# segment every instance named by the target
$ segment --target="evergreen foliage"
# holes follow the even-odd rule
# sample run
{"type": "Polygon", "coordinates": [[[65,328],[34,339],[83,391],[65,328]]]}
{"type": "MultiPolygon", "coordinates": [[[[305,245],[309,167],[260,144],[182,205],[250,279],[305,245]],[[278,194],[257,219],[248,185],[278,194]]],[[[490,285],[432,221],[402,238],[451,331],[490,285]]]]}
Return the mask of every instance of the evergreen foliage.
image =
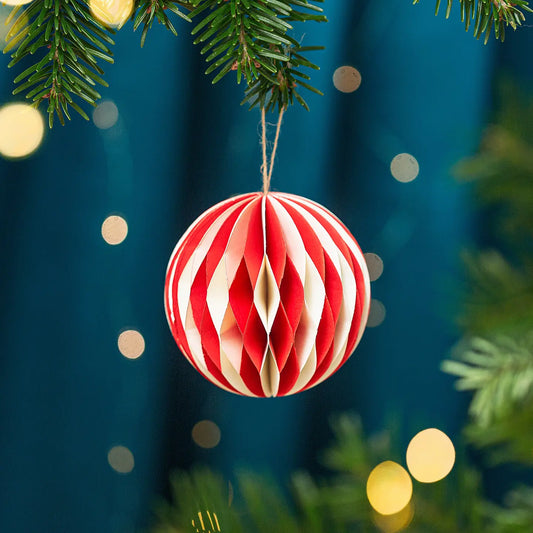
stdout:
{"type": "MultiPolygon", "coordinates": [[[[156,20],[175,34],[176,30],[168,14],[173,13],[185,21],[196,23],[191,32],[209,64],[206,74],[214,73],[213,84],[232,71],[236,71],[237,82],[245,80],[249,88],[245,99],[252,107],[257,104],[281,108],[297,102],[308,108],[298,91],[300,87],[322,94],[309,84],[309,76],[301,71],[301,67],[319,68],[304,57],[307,52],[322,48],[305,46],[287,33],[293,30],[293,22],[326,22],[319,5],[324,0],[137,0],[132,18],[134,31],[142,26],[141,45],[145,42],[148,31],[156,20]]],[[[15,77],[15,81],[18,85],[13,94],[23,93],[37,106],[47,99],[50,128],[56,114],[63,125],[65,117],[70,120],[70,107],[88,120],[87,115],[76,100],[81,99],[94,106],[100,95],[95,88],[96,83],[106,86],[100,61],[113,62],[111,49],[113,28],[107,28],[96,18],[83,0],[34,0],[24,8],[16,7],[12,13],[17,19],[8,35],[9,44],[4,51],[13,50],[10,67],[32,55],[32,64],[15,77]]]]}
{"type": "Polygon", "coordinates": [[[143,25],[143,29],[141,33],[141,48],[144,44],[149,30],[152,26],[155,20],[162,24],[176,36],[178,35],[175,28],[166,12],[168,10],[187,22],[191,22],[190,17],[179,8],[181,7],[189,10],[193,8],[191,2],[184,2],[172,0],[136,0],[133,30],[137,30],[139,26],[143,25]]]}
{"type": "Polygon", "coordinates": [[[474,395],[470,405],[470,414],[477,425],[486,430],[497,420],[509,417],[516,408],[530,400],[533,392],[533,336],[529,336],[524,339],[516,339],[504,337],[491,341],[480,338],[469,339],[467,343],[460,345],[458,350],[460,361],[453,360],[445,361],[442,370],[460,377],[456,384],[458,390],[467,390],[474,391],[474,395]]]}
{"type": "MultiPolygon", "coordinates": [[[[473,26],[474,36],[478,39],[485,34],[484,43],[488,42],[492,29],[494,29],[494,34],[497,39],[504,41],[506,28],[510,26],[514,30],[521,25],[525,20],[524,11],[528,12],[532,11],[527,0],[459,0],[461,21],[464,22],[466,32],[473,26]]],[[[436,0],[436,6],[435,15],[438,15],[441,4],[446,4],[446,18],[449,18],[454,2],[453,0],[436,0]]],[[[414,5],[421,1],[419,0],[413,0],[414,5]]]]}
{"type": "Polygon", "coordinates": [[[533,162],[531,155],[533,148],[533,99],[529,100],[519,93],[513,85],[507,82],[501,86],[501,105],[494,122],[486,131],[479,154],[460,163],[457,167],[457,174],[460,179],[474,183],[482,205],[492,208],[494,215],[491,230],[501,237],[509,241],[514,253],[520,258],[531,261],[533,257],[533,243],[531,239],[531,228],[533,228],[533,202],[531,181],[533,174],[533,162]]]}
{"type": "Polygon", "coordinates": [[[50,127],[52,127],[55,113],[63,125],[65,118],[70,119],[70,107],[87,119],[89,118],[73,97],[78,98],[93,105],[101,96],[94,87],[98,84],[108,86],[101,76],[105,73],[97,62],[101,60],[113,63],[110,46],[114,44],[108,32],[100,22],[92,16],[85,2],[78,0],[33,0],[26,9],[14,8],[12,15],[17,17],[7,36],[9,42],[4,52],[11,48],[10,44],[16,43],[10,67],[31,56],[31,64],[14,79],[18,86],[14,91],[14,95],[25,91],[27,97],[37,106],[46,100],[50,127]],[[29,28],[25,27],[28,22],[29,28]]]}
{"type": "MultiPolygon", "coordinates": [[[[186,22],[194,22],[192,32],[208,63],[207,74],[213,73],[213,84],[235,70],[237,83],[244,79],[247,86],[243,103],[272,110],[284,108],[296,102],[309,109],[300,92],[301,88],[322,94],[309,83],[311,77],[301,69],[318,67],[308,59],[307,53],[323,47],[306,44],[295,33],[294,23],[327,21],[320,6],[323,0],[136,0],[132,17],[134,30],[141,28],[141,47],[155,20],[177,35],[172,15],[186,22]]],[[[13,15],[17,20],[8,35],[8,46],[3,50],[12,52],[11,67],[24,60],[23,70],[15,78],[15,94],[23,93],[36,107],[46,101],[50,127],[56,114],[62,124],[72,108],[87,120],[87,114],[79,105],[82,100],[94,106],[100,95],[95,86],[106,85],[101,62],[112,62],[113,28],[106,28],[87,7],[87,0],[33,0],[30,4],[14,8],[13,15]]],[[[515,29],[523,23],[525,11],[531,11],[526,0],[460,0],[462,17],[468,29],[472,20],[476,37],[485,34],[487,39],[493,26],[496,37],[503,40],[505,27],[510,26],[515,29]]],[[[447,0],[447,16],[454,1],[447,0]]]]}
{"type": "MultiPolygon", "coordinates": [[[[269,108],[273,108],[277,103],[278,109],[286,107],[296,100],[307,109],[307,105],[295,89],[299,85],[315,92],[321,93],[301,79],[297,81],[297,76],[308,81],[310,77],[295,69],[304,65],[317,70],[317,66],[305,59],[302,54],[323,47],[304,47],[286,32],[293,29],[292,22],[297,21],[304,22],[309,21],[324,22],[328,20],[321,14],[323,10],[309,0],[271,0],[267,2],[255,2],[251,0],[237,0],[230,2],[221,2],[221,0],[192,0],[197,6],[190,15],[193,19],[203,14],[201,21],[192,29],[192,34],[197,35],[194,44],[202,44],[201,54],[208,54],[206,60],[210,64],[205,74],[215,73],[213,83],[217,82],[232,70],[236,71],[237,82],[244,78],[248,84],[249,90],[244,101],[251,103],[252,107],[259,102],[263,108],[268,100],[269,108]]],[[[318,4],[324,0],[312,0],[318,4]]]]}
{"type": "MultiPolygon", "coordinates": [[[[305,472],[294,472],[286,488],[276,484],[269,476],[242,471],[237,473],[234,489],[219,475],[207,469],[197,468],[188,473],[180,472],[172,477],[172,502],[161,502],[156,508],[156,522],[151,533],[181,533],[197,531],[191,521],[198,527],[200,512],[206,524],[207,510],[211,516],[216,515],[222,533],[343,533],[393,531],[392,524],[404,521],[406,526],[410,519],[410,509],[389,517],[379,516],[371,509],[366,496],[366,481],[369,473],[376,464],[392,457],[401,461],[401,456],[393,450],[391,433],[385,433],[369,438],[365,437],[359,418],[351,415],[341,415],[333,420],[335,441],[325,453],[323,461],[331,470],[331,477],[318,481],[305,472]]],[[[486,505],[481,495],[479,474],[464,464],[457,467],[454,474],[435,485],[417,484],[411,504],[416,511],[408,531],[415,533],[454,533],[461,531],[472,533],[485,533],[490,519],[485,513],[486,505]]],[[[204,530],[215,533],[218,529],[207,526],[204,530]]]]}
{"type": "Polygon", "coordinates": [[[503,89],[501,110],[494,125],[488,129],[478,155],[460,164],[457,169],[460,177],[473,181],[479,196],[490,208],[490,218],[495,236],[501,240],[500,250],[494,249],[468,254],[466,262],[469,274],[469,289],[466,295],[465,311],[460,320],[467,336],[455,351],[454,360],[443,363],[444,370],[458,376],[457,389],[473,391],[470,409],[471,419],[465,434],[476,445],[487,449],[492,460],[499,462],[517,462],[533,465],[533,245],[531,237],[533,233],[533,165],[531,161],[533,150],[533,100],[527,101],[508,84],[503,89]]]}
{"type": "Polygon", "coordinates": [[[394,438],[388,431],[369,438],[365,436],[359,419],[351,415],[341,415],[333,420],[335,440],[323,456],[323,463],[331,469],[328,479],[317,480],[304,471],[293,473],[287,485],[283,486],[273,481],[270,475],[243,471],[237,472],[233,485],[218,474],[206,468],[197,467],[188,472],[177,472],[171,477],[172,501],[160,501],[155,510],[155,522],[150,533],[183,533],[199,531],[229,533],[269,533],[276,531],[287,533],[371,533],[400,531],[407,526],[410,533],[512,533],[529,533],[533,525],[533,490],[527,487],[520,487],[508,494],[504,506],[496,505],[485,498],[481,483],[481,475],[461,454],[451,474],[443,480],[434,484],[415,483],[413,497],[408,508],[395,515],[381,516],[371,509],[366,496],[366,480],[372,468],[382,461],[393,458],[402,463],[401,456],[393,445],[394,438]]]}
{"type": "Polygon", "coordinates": [[[526,272],[530,267],[511,263],[499,250],[490,249],[477,253],[465,253],[464,258],[468,275],[468,291],[465,296],[464,309],[458,320],[468,335],[491,335],[495,332],[502,334],[515,334],[519,332],[524,333],[531,329],[533,322],[533,277],[526,272]]]}
{"type": "Polygon", "coordinates": [[[487,531],[490,533],[530,533],[532,529],[533,519],[533,489],[526,487],[519,487],[507,496],[504,509],[491,505],[486,508],[493,518],[494,526],[487,531]]]}

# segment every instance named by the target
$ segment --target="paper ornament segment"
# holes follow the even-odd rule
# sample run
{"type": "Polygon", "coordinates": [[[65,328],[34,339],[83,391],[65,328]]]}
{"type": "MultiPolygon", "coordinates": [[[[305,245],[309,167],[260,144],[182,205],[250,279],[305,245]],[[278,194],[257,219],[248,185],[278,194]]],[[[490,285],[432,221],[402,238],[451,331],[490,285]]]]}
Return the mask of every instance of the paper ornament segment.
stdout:
{"type": "Polygon", "coordinates": [[[370,304],[370,280],[364,257],[356,241],[344,225],[330,212],[319,204],[295,195],[268,192],[246,194],[221,202],[201,215],[189,228],[175,247],[167,269],[165,289],[165,309],[171,332],[184,355],[199,372],[217,386],[237,394],[260,397],[283,396],[303,391],[324,381],[344,364],[358,344],[365,328],[370,304]]]}

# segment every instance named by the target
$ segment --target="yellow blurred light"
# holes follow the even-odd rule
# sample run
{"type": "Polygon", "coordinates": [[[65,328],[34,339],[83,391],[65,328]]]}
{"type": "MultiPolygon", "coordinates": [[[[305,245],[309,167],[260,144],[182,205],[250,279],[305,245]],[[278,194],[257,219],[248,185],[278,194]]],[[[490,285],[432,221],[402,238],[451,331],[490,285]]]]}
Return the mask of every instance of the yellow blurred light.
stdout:
{"type": "Polygon", "coordinates": [[[124,241],[128,233],[128,226],[126,220],[120,216],[116,215],[111,215],[104,220],[101,229],[101,233],[104,240],[111,245],[118,245],[124,241]]]}
{"type": "Polygon", "coordinates": [[[414,516],[414,507],[411,501],[410,503],[403,508],[400,512],[388,515],[384,515],[374,512],[373,516],[374,522],[379,529],[385,533],[396,533],[405,529],[410,525],[414,516]]]}
{"type": "Polygon", "coordinates": [[[125,474],[129,473],[133,470],[134,466],[134,457],[131,451],[127,447],[118,445],[120,446],[115,446],[110,449],[107,456],[109,465],[117,472],[125,474]]]}
{"type": "Polygon", "coordinates": [[[415,157],[407,153],[402,153],[395,156],[392,161],[390,167],[393,177],[398,181],[405,183],[412,181],[419,175],[419,164],[415,157]]]}
{"type": "Polygon", "coordinates": [[[406,458],[408,468],[412,476],[420,482],[427,483],[437,482],[447,476],[453,468],[455,461],[455,449],[453,444],[449,437],[441,431],[435,428],[431,428],[422,431],[413,437],[407,449],[406,458]]]}
{"type": "Polygon", "coordinates": [[[33,0],[2,0],[2,3],[11,6],[18,6],[30,3],[33,0]]]}
{"type": "Polygon", "coordinates": [[[34,108],[27,104],[19,103],[14,104],[8,104],[0,108],[0,154],[9,158],[19,158],[24,157],[32,153],[38,148],[43,138],[44,132],[44,122],[40,113],[34,108]]]}
{"type": "Polygon", "coordinates": [[[216,447],[219,443],[221,438],[221,433],[219,427],[213,422],[209,420],[202,420],[194,425],[192,432],[192,440],[199,446],[207,449],[216,447]]]}
{"type": "Polygon", "coordinates": [[[358,70],[351,66],[341,66],[334,71],[333,78],[333,83],[336,89],[344,93],[349,93],[353,92],[358,89],[361,83],[361,75],[358,70]]]}
{"type": "Polygon", "coordinates": [[[412,493],[412,482],[410,477],[406,470],[398,464],[392,461],[385,461],[376,466],[369,475],[366,488],[368,500],[375,511],[383,515],[389,515],[398,513],[408,505],[411,499],[412,493]]]}
{"type": "Polygon", "coordinates": [[[117,343],[119,350],[124,357],[131,359],[135,359],[141,356],[145,349],[145,342],[141,333],[135,330],[127,330],[120,333],[117,343]]]}
{"type": "Polygon", "coordinates": [[[385,319],[386,315],[386,309],[383,303],[379,300],[372,298],[371,301],[369,313],[367,321],[367,327],[376,327],[382,324],[385,319]]]}
{"type": "Polygon", "coordinates": [[[365,253],[364,256],[370,277],[370,281],[376,281],[382,275],[384,267],[382,259],[377,254],[373,253],[365,253]]]}
{"type": "Polygon", "coordinates": [[[133,0],[89,0],[89,6],[92,13],[100,22],[107,26],[114,27],[120,27],[127,21],[131,14],[133,9],[133,0]]]}
{"type": "Polygon", "coordinates": [[[198,512],[198,520],[193,519],[191,522],[197,533],[202,532],[213,533],[221,531],[220,527],[216,513],[207,510],[204,517],[202,512],[198,512]]]}

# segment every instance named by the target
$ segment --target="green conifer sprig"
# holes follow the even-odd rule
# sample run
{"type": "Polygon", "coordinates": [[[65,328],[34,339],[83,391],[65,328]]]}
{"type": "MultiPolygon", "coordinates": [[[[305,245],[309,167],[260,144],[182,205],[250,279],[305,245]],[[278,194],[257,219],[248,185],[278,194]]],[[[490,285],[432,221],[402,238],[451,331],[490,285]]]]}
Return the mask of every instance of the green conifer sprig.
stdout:
{"type": "Polygon", "coordinates": [[[83,100],[93,105],[101,97],[95,88],[96,84],[108,86],[102,76],[105,71],[98,65],[99,60],[113,63],[110,46],[114,44],[108,30],[92,16],[85,2],[78,0],[34,0],[23,10],[15,8],[13,16],[18,15],[7,37],[8,45],[4,51],[8,51],[15,46],[10,67],[27,58],[31,61],[30,65],[15,78],[16,87],[14,94],[25,92],[27,97],[37,106],[46,101],[50,127],[52,127],[55,114],[63,125],[66,118],[70,119],[70,107],[88,120],[87,114],[74,99],[83,100]],[[25,38],[21,40],[21,34],[25,34],[25,38]]]}
{"type": "Polygon", "coordinates": [[[136,0],[133,18],[134,22],[134,32],[140,25],[144,25],[141,34],[141,47],[144,46],[148,31],[151,29],[154,21],[162,24],[177,37],[177,31],[166,12],[169,11],[175,14],[187,22],[191,22],[189,16],[179,9],[181,7],[190,10],[194,8],[192,2],[182,2],[174,0],[136,0]]]}
{"type": "Polygon", "coordinates": [[[523,228],[533,228],[533,196],[531,192],[531,183],[533,175],[533,161],[531,157],[533,150],[533,99],[528,100],[513,87],[504,83],[501,99],[505,102],[504,111],[500,112],[496,124],[490,126],[485,133],[480,153],[459,163],[456,168],[456,173],[462,180],[473,181],[479,184],[478,190],[480,199],[492,208],[496,207],[495,216],[490,222],[496,227],[498,236],[509,239],[521,256],[526,255],[533,256],[533,248],[529,232],[525,232],[523,228]]]}
{"type": "MultiPolygon", "coordinates": [[[[459,0],[460,4],[461,20],[465,25],[466,32],[473,26],[474,36],[478,39],[485,34],[484,43],[488,42],[492,28],[496,39],[503,41],[505,37],[505,29],[509,26],[514,30],[521,25],[526,20],[523,11],[532,12],[528,0],[459,0]]],[[[449,18],[454,1],[452,0],[437,0],[435,14],[438,15],[441,3],[446,3],[446,18],[449,18]]],[[[413,0],[413,4],[417,4],[421,0],[413,0]]]]}
{"type": "Polygon", "coordinates": [[[323,0],[270,0],[266,2],[255,2],[251,0],[192,0],[198,7],[189,15],[193,18],[203,15],[201,22],[196,25],[192,32],[196,37],[195,44],[203,44],[201,54],[207,54],[206,61],[210,63],[206,74],[218,71],[212,80],[215,84],[231,71],[236,71],[237,81],[245,80],[248,86],[247,94],[243,102],[249,102],[252,107],[257,104],[272,109],[277,103],[279,110],[297,101],[308,109],[307,105],[296,90],[297,84],[320,94],[322,93],[307,83],[309,76],[299,71],[296,67],[310,67],[318,70],[318,67],[306,59],[302,54],[322,47],[303,47],[287,32],[293,29],[291,22],[296,21],[326,21],[321,8],[315,4],[323,0]]]}
{"type": "Polygon", "coordinates": [[[247,84],[247,92],[243,103],[249,102],[251,107],[260,105],[270,111],[277,105],[278,109],[291,105],[296,101],[304,107],[310,109],[296,88],[301,86],[318,94],[323,94],[308,83],[311,77],[297,69],[305,66],[317,70],[318,66],[306,59],[302,54],[314,50],[320,50],[324,48],[304,46],[287,33],[294,28],[290,22],[327,22],[318,4],[324,0],[192,0],[184,2],[177,2],[170,0],[139,0],[134,21],[134,29],[144,22],[141,46],[153,21],[157,19],[176,35],[176,31],[165,13],[166,8],[171,10],[187,21],[200,19],[191,32],[195,37],[194,44],[202,46],[200,53],[206,56],[206,62],[210,63],[205,74],[214,73],[213,84],[219,81],[231,71],[236,71],[237,84],[244,79],[247,84]],[[187,15],[180,11],[176,4],[191,12],[187,15]]]}
{"type": "Polygon", "coordinates": [[[270,44],[281,45],[281,42],[290,43],[284,36],[291,26],[279,16],[290,12],[282,2],[265,5],[244,0],[237,0],[226,2],[219,0],[205,0],[190,14],[194,18],[204,13],[203,19],[193,28],[192,35],[198,34],[194,44],[206,43],[201,50],[201,54],[209,53],[205,60],[211,64],[206,71],[206,75],[220,68],[212,83],[218,81],[233,68],[237,73],[238,82],[243,74],[248,83],[258,76],[258,69],[262,67],[274,71],[271,59],[278,59],[288,62],[288,57],[270,48],[270,44]]]}
{"type": "Polygon", "coordinates": [[[511,264],[498,250],[488,250],[476,254],[470,253],[463,255],[468,275],[468,290],[465,295],[464,309],[458,319],[459,324],[463,327],[468,335],[490,335],[496,333],[508,335],[522,334],[533,328],[533,277],[527,273],[533,270],[532,266],[522,267],[511,264]]]}
{"type": "Polygon", "coordinates": [[[532,396],[533,392],[533,334],[520,339],[503,337],[492,340],[477,337],[469,340],[465,346],[460,346],[457,351],[459,360],[446,360],[442,366],[444,371],[459,377],[456,383],[456,389],[472,391],[474,395],[470,405],[470,413],[476,424],[486,428],[496,419],[500,419],[509,415],[516,406],[532,396]]]}
{"type": "MultiPolygon", "coordinates": [[[[529,397],[528,402],[517,404],[511,413],[506,416],[496,419],[487,428],[471,422],[466,426],[464,433],[468,441],[482,451],[484,455],[492,465],[513,463],[531,467],[533,463],[533,456],[531,452],[533,439],[533,410],[531,406],[531,400],[529,397]]],[[[533,521],[530,526],[533,531],[533,521]]]]}
{"type": "Polygon", "coordinates": [[[494,522],[494,527],[489,533],[495,531],[498,533],[530,533],[533,523],[533,488],[525,486],[521,486],[508,494],[505,499],[505,506],[501,507],[493,504],[487,504],[487,510],[494,522]]]}
{"type": "Polygon", "coordinates": [[[268,111],[274,110],[277,106],[278,111],[291,105],[296,101],[307,110],[310,110],[307,104],[298,91],[300,86],[320,95],[324,94],[308,83],[310,76],[301,71],[301,67],[307,67],[318,71],[319,67],[305,58],[302,54],[309,51],[322,50],[324,47],[303,47],[296,43],[282,48],[289,61],[275,61],[276,74],[261,71],[259,76],[249,84],[245,97],[241,104],[249,103],[250,109],[258,105],[268,111]]]}
{"type": "MultiPolygon", "coordinates": [[[[137,0],[132,18],[134,30],[142,26],[141,41],[142,46],[153,23],[157,21],[176,34],[176,30],[168,14],[173,13],[185,21],[198,20],[193,32],[197,37],[195,42],[202,43],[202,52],[210,64],[206,73],[217,71],[212,83],[215,83],[232,70],[236,71],[238,83],[244,78],[250,89],[246,101],[265,103],[270,91],[269,103],[285,107],[295,101],[307,106],[296,90],[297,85],[319,92],[307,83],[309,77],[297,69],[306,66],[318,68],[301,55],[313,47],[301,47],[295,39],[286,33],[293,29],[291,22],[326,21],[321,9],[316,5],[324,0],[137,0]]],[[[50,128],[56,114],[62,125],[70,116],[71,107],[87,120],[89,115],[79,106],[78,99],[94,105],[100,97],[95,84],[106,86],[100,61],[112,62],[112,31],[95,18],[84,0],[35,0],[24,9],[16,8],[13,13],[17,18],[8,36],[9,43],[3,52],[12,51],[11,67],[30,56],[37,58],[15,78],[15,94],[23,93],[37,106],[46,101],[50,128]]]]}
{"type": "Polygon", "coordinates": [[[477,447],[483,449],[493,463],[518,462],[533,465],[532,443],[533,438],[533,331],[521,336],[501,337],[490,339],[476,337],[460,343],[455,351],[455,360],[445,361],[442,366],[444,371],[459,377],[456,383],[456,389],[469,391],[473,394],[469,410],[471,422],[466,426],[465,434],[468,440],[477,447]]]}

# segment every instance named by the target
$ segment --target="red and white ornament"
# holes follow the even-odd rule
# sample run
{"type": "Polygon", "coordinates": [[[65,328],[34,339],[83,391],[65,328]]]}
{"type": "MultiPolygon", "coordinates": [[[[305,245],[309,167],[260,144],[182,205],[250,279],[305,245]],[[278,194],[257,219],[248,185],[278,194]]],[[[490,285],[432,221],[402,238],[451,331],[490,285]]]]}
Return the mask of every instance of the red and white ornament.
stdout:
{"type": "Polygon", "coordinates": [[[200,216],[190,227],[178,243],[169,261],[165,289],[165,310],[172,333],[178,345],[189,361],[202,375],[221,388],[242,395],[260,397],[284,396],[305,390],[325,380],[344,364],[360,341],[367,319],[370,301],[370,281],[364,257],[356,241],[344,225],[330,212],[319,204],[295,195],[269,192],[244,194],[219,203],[200,216]]]}

